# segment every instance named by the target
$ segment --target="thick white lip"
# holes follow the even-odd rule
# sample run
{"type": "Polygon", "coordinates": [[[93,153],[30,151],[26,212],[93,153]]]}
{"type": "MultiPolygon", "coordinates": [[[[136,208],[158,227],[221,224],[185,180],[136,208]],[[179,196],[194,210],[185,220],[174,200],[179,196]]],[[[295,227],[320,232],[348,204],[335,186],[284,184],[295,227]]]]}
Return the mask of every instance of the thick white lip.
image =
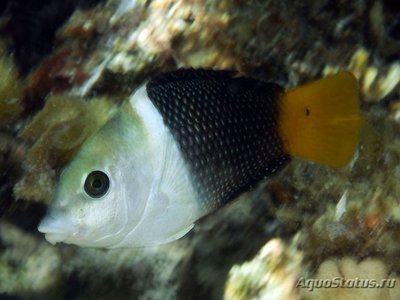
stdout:
{"type": "Polygon", "coordinates": [[[54,245],[58,242],[63,242],[67,240],[71,235],[73,235],[76,229],[72,221],[64,214],[57,214],[53,212],[49,212],[41,222],[38,227],[38,231],[44,233],[47,241],[54,245]]]}

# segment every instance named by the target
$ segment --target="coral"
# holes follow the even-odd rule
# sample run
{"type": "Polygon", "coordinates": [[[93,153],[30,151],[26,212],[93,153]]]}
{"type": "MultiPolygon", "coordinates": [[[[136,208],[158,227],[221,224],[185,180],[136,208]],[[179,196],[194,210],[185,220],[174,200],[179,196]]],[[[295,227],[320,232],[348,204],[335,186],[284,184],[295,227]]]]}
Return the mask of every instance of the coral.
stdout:
{"type": "Polygon", "coordinates": [[[399,94],[400,82],[400,63],[398,62],[393,63],[383,68],[371,62],[371,54],[366,49],[362,48],[355,52],[349,64],[349,68],[356,76],[360,82],[361,91],[363,94],[363,100],[369,102],[376,102],[380,101],[391,94],[399,94]]]}
{"type": "Polygon", "coordinates": [[[263,246],[255,257],[250,261],[246,262],[241,265],[234,265],[229,272],[228,279],[226,283],[224,299],[229,300],[262,299],[298,299],[298,293],[294,288],[298,273],[300,269],[301,255],[296,249],[295,242],[289,247],[281,241],[277,239],[273,239],[263,246]]]}

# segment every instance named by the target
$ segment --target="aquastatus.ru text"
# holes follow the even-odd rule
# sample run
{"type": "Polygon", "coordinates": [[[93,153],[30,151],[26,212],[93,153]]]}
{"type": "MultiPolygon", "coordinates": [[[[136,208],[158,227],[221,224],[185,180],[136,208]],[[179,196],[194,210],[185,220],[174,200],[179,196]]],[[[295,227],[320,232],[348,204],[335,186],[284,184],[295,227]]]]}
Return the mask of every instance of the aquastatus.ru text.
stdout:
{"type": "Polygon", "coordinates": [[[308,279],[304,277],[300,277],[296,284],[296,288],[302,288],[307,289],[312,292],[314,289],[327,288],[388,288],[394,288],[396,284],[396,279],[379,279],[381,280],[374,279],[352,278],[334,277],[330,279],[308,279]]]}

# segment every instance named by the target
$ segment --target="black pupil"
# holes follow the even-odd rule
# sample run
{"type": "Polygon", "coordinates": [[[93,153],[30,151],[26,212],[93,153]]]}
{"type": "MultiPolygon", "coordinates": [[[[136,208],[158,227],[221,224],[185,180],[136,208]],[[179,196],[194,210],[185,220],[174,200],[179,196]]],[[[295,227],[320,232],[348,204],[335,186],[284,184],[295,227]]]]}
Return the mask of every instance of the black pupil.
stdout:
{"type": "Polygon", "coordinates": [[[97,189],[101,187],[102,185],[102,181],[99,179],[94,179],[93,183],[92,184],[93,188],[97,189]]]}
{"type": "Polygon", "coordinates": [[[91,197],[95,198],[99,198],[106,194],[109,188],[109,179],[108,177],[104,172],[100,171],[93,171],[87,176],[84,187],[86,193],[91,197]]]}

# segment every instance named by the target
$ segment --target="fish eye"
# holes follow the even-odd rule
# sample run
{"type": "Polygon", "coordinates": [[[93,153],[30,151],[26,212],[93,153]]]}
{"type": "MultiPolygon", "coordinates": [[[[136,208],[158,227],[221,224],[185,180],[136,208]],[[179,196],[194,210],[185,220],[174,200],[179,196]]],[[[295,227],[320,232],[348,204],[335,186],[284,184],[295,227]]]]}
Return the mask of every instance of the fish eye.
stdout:
{"type": "Polygon", "coordinates": [[[87,177],[84,184],[84,189],[85,191],[90,197],[95,198],[99,198],[106,194],[108,190],[110,185],[110,181],[108,176],[103,172],[98,170],[94,171],[92,171],[87,177]]]}

